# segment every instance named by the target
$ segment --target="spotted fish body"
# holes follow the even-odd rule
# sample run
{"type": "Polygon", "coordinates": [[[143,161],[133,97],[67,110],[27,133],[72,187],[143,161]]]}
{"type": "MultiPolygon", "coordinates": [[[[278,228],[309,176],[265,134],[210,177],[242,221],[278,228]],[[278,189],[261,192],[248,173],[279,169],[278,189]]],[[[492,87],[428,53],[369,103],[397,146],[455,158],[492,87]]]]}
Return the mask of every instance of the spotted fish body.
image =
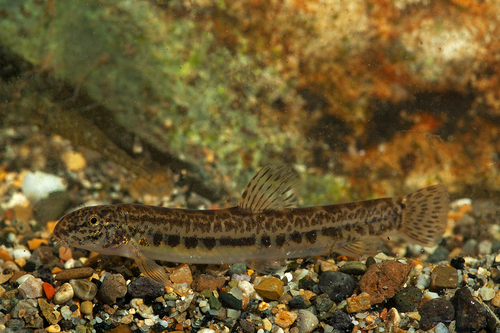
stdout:
{"type": "Polygon", "coordinates": [[[438,242],[446,227],[448,207],[448,191],[444,185],[430,186],[403,197],[387,198],[315,207],[292,208],[293,190],[296,184],[291,170],[283,166],[268,166],[259,171],[247,186],[237,206],[231,208],[215,210],[189,210],[130,204],[87,207],[68,214],[59,221],[54,230],[54,237],[67,244],[105,254],[119,255],[134,258],[144,274],[164,284],[169,284],[164,271],[152,260],[192,263],[225,263],[246,262],[251,266],[262,271],[269,271],[283,265],[285,259],[317,255],[325,255],[335,252],[352,256],[377,253],[381,239],[396,234],[411,242],[425,246],[432,246],[438,242]]]}

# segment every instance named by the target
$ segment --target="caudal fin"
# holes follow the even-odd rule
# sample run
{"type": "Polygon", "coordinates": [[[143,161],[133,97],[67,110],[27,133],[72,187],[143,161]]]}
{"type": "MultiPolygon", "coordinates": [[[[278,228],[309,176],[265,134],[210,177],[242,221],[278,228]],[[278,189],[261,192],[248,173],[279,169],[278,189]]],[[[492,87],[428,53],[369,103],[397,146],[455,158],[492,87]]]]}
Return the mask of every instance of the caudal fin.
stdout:
{"type": "Polygon", "coordinates": [[[449,205],[449,196],[447,187],[443,185],[434,185],[417,191],[410,194],[405,197],[405,207],[403,211],[403,218],[400,233],[407,241],[427,247],[436,245],[440,240],[444,233],[446,228],[449,205]]]}

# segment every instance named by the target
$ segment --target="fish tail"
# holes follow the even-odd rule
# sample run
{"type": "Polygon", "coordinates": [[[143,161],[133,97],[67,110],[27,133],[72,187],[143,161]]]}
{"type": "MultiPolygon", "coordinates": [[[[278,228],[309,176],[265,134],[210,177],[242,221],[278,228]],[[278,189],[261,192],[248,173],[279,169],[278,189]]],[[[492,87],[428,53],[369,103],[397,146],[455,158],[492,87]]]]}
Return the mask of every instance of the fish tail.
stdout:
{"type": "Polygon", "coordinates": [[[446,229],[449,205],[449,196],[447,187],[443,185],[434,185],[419,190],[405,196],[402,223],[399,231],[402,237],[408,241],[426,247],[434,246],[440,241],[446,229]]]}

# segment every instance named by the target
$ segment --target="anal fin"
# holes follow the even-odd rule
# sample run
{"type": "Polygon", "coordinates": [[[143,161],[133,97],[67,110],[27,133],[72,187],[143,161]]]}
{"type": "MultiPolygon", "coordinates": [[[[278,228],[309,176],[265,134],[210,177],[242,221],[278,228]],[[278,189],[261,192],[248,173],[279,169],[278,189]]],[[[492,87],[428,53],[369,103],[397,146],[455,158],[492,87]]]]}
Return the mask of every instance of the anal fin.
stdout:
{"type": "Polygon", "coordinates": [[[286,270],[286,259],[282,258],[283,259],[258,259],[246,260],[245,263],[248,267],[254,270],[264,274],[274,274],[278,272],[286,270]]]}

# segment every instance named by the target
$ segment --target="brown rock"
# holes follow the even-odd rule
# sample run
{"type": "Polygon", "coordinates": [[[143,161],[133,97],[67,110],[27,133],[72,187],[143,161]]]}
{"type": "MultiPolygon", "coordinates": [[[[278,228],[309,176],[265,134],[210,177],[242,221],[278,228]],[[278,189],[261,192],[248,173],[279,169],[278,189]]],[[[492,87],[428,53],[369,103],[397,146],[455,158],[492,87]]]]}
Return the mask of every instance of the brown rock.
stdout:
{"type": "Polygon", "coordinates": [[[54,311],[55,304],[49,303],[46,299],[42,298],[39,298],[38,301],[39,306],[41,310],[42,314],[50,324],[57,324],[61,319],[59,312],[54,311]]]}
{"type": "Polygon", "coordinates": [[[186,283],[189,287],[193,281],[192,275],[188,264],[182,264],[174,270],[170,276],[170,280],[174,283],[177,283],[179,284],[186,283]]]}
{"type": "Polygon", "coordinates": [[[272,300],[277,300],[284,292],[284,282],[279,279],[275,277],[270,277],[260,282],[261,283],[254,287],[257,292],[261,297],[272,300]]]}
{"type": "Polygon", "coordinates": [[[367,292],[362,292],[360,295],[348,298],[347,297],[347,302],[346,309],[348,313],[355,313],[370,309],[371,307],[370,296],[367,292]]]}
{"type": "Polygon", "coordinates": [[[94,271],[91,267],[81,267],[83,268],[78,268],[65,270],[57,274],[56,273],[55,279],[59,281],[68,281],[72,279],[80,279],[87,278],[93,275],[94,271]]]}
{"type": "Polygon", "coordinates": [[[386,299],[393,297],[400,289],[404,284],[412,266],[412,263],[404,264],[398,261],[387,261],[371,265],[361,279],[359,285],[361,291],[369,294],[370,298],[371,304],[376,304],[380,303],[386,299]]]}
{"type": "Polygon", "coordinates": [[[458,287],[458,274],[457,270],[453,267],[447,266],[438,266],[431,272],[430,289],[432,291],[441,291],[444,289],[453,289],[458,287]]]}
{"type": "Polygon", "coordinates": [[[224,285],[226,281],[225,278],[221,277],[216,277],[206,274],[202,274],[198,277],[197,282],[197,291],[201,292],[202,291],[206,289],[214,291],[214,290],[221,289],[224,285]]]}

